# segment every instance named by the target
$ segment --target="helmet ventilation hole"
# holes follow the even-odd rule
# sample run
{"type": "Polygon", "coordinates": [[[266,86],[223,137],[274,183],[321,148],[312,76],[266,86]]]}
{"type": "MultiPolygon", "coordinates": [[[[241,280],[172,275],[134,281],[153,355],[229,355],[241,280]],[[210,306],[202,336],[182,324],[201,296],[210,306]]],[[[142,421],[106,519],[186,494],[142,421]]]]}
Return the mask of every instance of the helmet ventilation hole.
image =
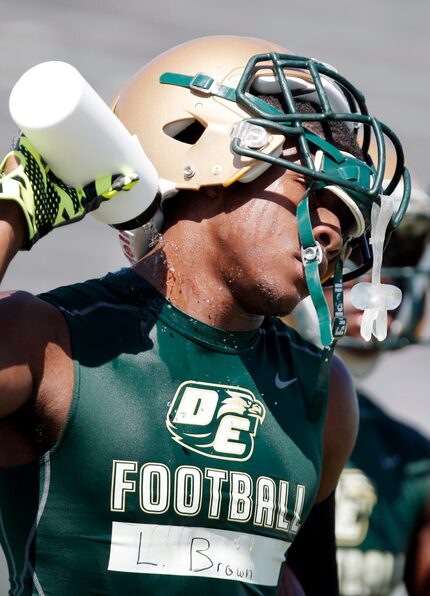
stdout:
{"type": "Polygon", "coordinates": [[[192,145],[196,143],[205,131],[204,125],[199,121],[193,118],[188,118],[182,120],[170,123],[164,126],[163,131],[166,134],[170,137],[180,142],[192,145]]]}

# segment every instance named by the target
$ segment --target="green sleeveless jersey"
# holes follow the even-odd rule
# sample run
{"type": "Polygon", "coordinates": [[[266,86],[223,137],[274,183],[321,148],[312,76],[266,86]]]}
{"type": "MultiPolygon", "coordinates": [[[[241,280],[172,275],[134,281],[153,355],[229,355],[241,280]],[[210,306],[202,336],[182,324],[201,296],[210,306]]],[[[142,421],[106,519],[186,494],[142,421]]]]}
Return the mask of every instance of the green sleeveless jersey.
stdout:
{"type": "Polygon", "coordinates": [[[104,278],[56,290],[41,297],[63,311],[70,330],[75,372],[73,400],[67,424],[56,446],[36,463],[0,472],[1,536],[10,571],[11,594],[41,594],[52,596],[155,594],[275,594],[284,556],[313,505],[321,472],[324,410],[316,421],[308,416],[322,354],[279,320],[268,318],[257,331],[233,333],[202,324],[171,305],[132,270],[123,270],[104,278]]]}
{"type": "Polygon", "coordinates": [[[402,583],[406,555],[411,538],[430,495],[430,442],[415,430],[389,416],[373,402],[359,394],[360,424],[358,438],[350,460],[340,479],[336,493],[336,535],[338,547],[338,563],[341,592],[342,596],[385,596],[402,583]]]}

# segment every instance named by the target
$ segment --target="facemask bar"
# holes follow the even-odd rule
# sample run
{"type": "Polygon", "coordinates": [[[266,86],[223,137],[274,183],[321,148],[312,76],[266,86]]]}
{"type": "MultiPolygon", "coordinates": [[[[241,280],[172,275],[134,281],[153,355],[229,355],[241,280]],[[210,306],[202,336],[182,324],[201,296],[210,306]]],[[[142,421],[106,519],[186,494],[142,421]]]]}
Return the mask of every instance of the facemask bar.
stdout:
{"type": "Polygon", "coordinates": [[[233,138],[232,150],[240,155],[269,162],[297,172],[304,176],[319,180],[328,184],[334,184],[363,195],[363,203],[367,203],[368,212],[365,218],[370,219],[371,201],[376,200],[381,193],[391,194],[403,176],[405,178],[403,196],[398,211],[394,214],[389,226],[390,232],[398,226],[406,210],[410,193],[410,179],[404,167],[404,154],[400,143],[393,130],[368,114],[363,94],[337,72],[323,64],[307,58],[285,54],[269,53],[253,56],[245,68],[236,90],[237,103],[256,116],[250,119],[252,123],[285,135],[296,135],[305,166],[294,164],[283,158],[266,155],[243,146],[238,139],[233,138]],[[321,122],[340,121],[362,124],[363,134],[362,150],[367,156],[372,130],[375,138],[378,159],[372,183],[366,186],[350,180],[340,179],[335,174],[331,178],[316,171],[309,140],[309,134],[302,124],[311,121],[321,122]],[[285,72],[294,69],[307,72],[312,78],[319,100],[322,112],[313,114],[299,113],[285,72]],[[288,113],[283,113],[263,102],[248,92],[254,78],[259,69],[272,69],[277,77],[288,113]],[[352,99],[350,103],[355,102],[358,112],[342,113],[331,110],[330,102],[320,76],[326,76],[343,89],[347,97],[352,99]],[[386,158],[384,135],[391,140],[397,156],[397,163],[393,176],[386,189],[382,189],[386,158]]]}
{"type": "MultiPolygon", "coordinates": [[[[312,180],[320,181],[319,188],[333,184],[347,190],[359,208],[367,224],[369,223],[370,209],[379,209],[380,193],[389,195],[396,187],[404,174],[404,158],[401,146],[393,132],[382,123],[368,115],[363,95],[336,71],[312,60],[300,57],[273,53],[253,57],[248,63],[236,91],[238,104],[243,103],[251,113],[255,113],[260,118],[251,118],[248,122],[266,129],[296,136],[305,166],[293,163],[280,157],[269,156],[259,157],[274,164],[294,171],[312,180]],[[302,123],[313,121],[320,122],[331,121],[352,122],[363,125],[363,152],[367,155],[372,131],[375,137],[378,157],[376,167],[371,176],[365,170],[366,164],[353,158],[348,158],[329,143],[323,142],[306,131],[302,123]],[[263,113],[267,111],[254,104],[254,99],[248,91],[258,68],[267,68],[270,61],[280,87],[287,113],[263,113]],[[310,73],[321,107],[321,113],[311,114],[298,112],[293,94],[288,83],[285,69],[300,69],[310,73]],[[350,113],[341,113],[333,111],[320,75],[327,76],[346,91],[346,96],[352,98],[357,110],[350,113]],[[397,163],[393,177],[384,193],[382,186],[385,171],[386,155],[384,134],[390,139],[397,153],[397,163]],[[330,168],[316,169],[311,146],[318,147],[337,163],[331,173],[330,168]]],[[[317,247],[311,229],[306,195],[298,207],[299,234],[302,245],[302,258],[311,297],[318,315],[322,344],[327,347],[332,344],[333,338],[330,326],[327,322],[328,309],[319,279],[318,268],[317,247]],[[313,252],[308,260],[305,252],[313,252]]],[[[382,232],[393,230],[400,222],[406,210],[410,194],[410,180],[406,172],[402,201],[396,214],[390,217],[382,232]]],[[[232,150],[239,154],[256,159],[259,158],[236,137],[232,142],[232,150]]],[[[335,292],[337,283],[335,279],[333,287],[335,292]]]]}
{"type": "Polygon", "coordinates": [[[337,185],[348,190],[354,191],[367,197],[377,199],[381,193],[373,190],[374,184],[370,187],[369,175],[376,176],[376,172],[369,166],[353,157],[348,157],[330,143],[305,129],[271,122],[260,118],[251,118],[246,120],[250,125],[254,125],[289,136],[296,136],[299,145],[304,144],[305,150],[303,156],[307,164],[303,166],[280,157],[264,154],[259,151],[253,150],[243,146],[241,139],[232,132],[232,150],[237,154],[277,165],[300,174],[307,178],[323,182],[325,186],[332,185],[337,185]],[[321,149],[334,162],[340,166],[344,165],[344,176],[340,177],[337,173],[338,168],[331,168],[332,171],[316,170],[314,160],[312,156],[316,149],[321,149]],[[346,166],[350,166],[349,175],[346,166]],[[363,185],[363,178],[368,183],[363,185]]]}

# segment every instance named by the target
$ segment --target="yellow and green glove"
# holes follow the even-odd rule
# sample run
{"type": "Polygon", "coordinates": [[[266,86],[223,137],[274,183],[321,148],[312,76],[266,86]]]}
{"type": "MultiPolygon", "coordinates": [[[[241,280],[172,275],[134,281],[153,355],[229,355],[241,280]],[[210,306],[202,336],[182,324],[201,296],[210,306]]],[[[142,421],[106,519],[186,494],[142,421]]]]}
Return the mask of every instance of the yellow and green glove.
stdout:
{"type": "Polygon", "coordinates": [[[41,156],[22,133],[17,140],[15,147],[4,159],[0,166],[0,200],[12,200],[19,204],[24,214],[28,230],[27,238],[23,249],[29,250],[36,241],[57,227],[73,223],[81,219],[89,212],[98,208],[101,202],[110,199],[122,190],[129,190],[138,180],[138,176],[134,174],[118,174],[106,176],[90,183],[82,188],[74,188],[66,185],[52,172],[41,156]],[[5,163],[10,157],[16,157],[20,165],[8,174],[4,173],[5,163]]]}

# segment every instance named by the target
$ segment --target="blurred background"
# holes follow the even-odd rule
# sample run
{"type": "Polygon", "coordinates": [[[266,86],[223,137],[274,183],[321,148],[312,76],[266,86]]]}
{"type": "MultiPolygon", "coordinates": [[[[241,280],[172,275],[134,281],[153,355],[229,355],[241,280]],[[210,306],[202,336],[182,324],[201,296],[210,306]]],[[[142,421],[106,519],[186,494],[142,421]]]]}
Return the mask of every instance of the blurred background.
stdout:
{"type": "MultiPolygon", "coordinates": [[[[403,143],[408,165],[413,169],[426,189],[430,186],[429,150],[430,126],[427,111],[430,106],[429,37],[430,3],[425,0],[362,0],[358,3],[350,0],[307,0],[301,3],[288,0],[216,0],[212,2],[197,0],[146,2],[130,0],[0,0],[1,13],[0,28],[0,151],[5,154],[16,131],[8,110],[9,94],[15,82],[28,68],[46,60],[64,60],[75,66],[108,103],[123,82],[145,63],[165,49],[192,38],[213,34],[236,34],[270,39],[299,54],[316,57],[333,65],[365,93],[370,111],[394,128],[403,143]]],[[[2,289],[24,289],[34,292],[104,274],[127,264],[120,249],[116,232],[89,216],[82,222],[56,231],[36,245],[30,253],[22,253],[17,257],[3,281],[2,289]]],[[[430,436],[430,348],[414,347],[386,356],[366,380],[364,385],[387,409],[412,423],[430,436]]],[[[8,591],[4,582],[0,586],[0,596],[8,591]]]]}

